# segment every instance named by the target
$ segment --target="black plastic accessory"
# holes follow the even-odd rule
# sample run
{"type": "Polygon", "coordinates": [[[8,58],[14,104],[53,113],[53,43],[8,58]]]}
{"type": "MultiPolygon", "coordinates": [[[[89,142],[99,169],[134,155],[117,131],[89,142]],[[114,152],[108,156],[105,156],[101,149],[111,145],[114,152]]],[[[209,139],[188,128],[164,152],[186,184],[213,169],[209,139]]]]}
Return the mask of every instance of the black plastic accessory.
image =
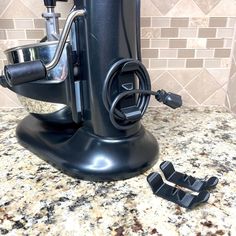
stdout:
{"type": "Polygon", "coordinates": [[[56,2],[59,1],[64,2],[68,2],[68,0],[44,0],[44,5],[47,7],[55,7],[56,6],[56,2]]]}
{"type": "Polygon", "coordinates": [[[151,173],[147,178],[148,183],[151,187],[154,194],[167,200],[177,204],[185,208],[191,209],[199,205],[199,204],[207,202],[211,194],[207,191],[201,191],[198,195],[194,195],[186,192],[182,190],[164,183],[162,178],[160,174],[155,172],[156,173],[151,173]]]}
{"type": "Polygon", "coordinates": [[[175,171],[174,167],[172,163],[168,161],[163,161],[165,162],[161,163],[160,168],[162,171],[166,179],[167,180],[182,187],[184,187],[196,192],[199,192],[204,190],[208,190],[212,188],[216,187],[219,181],[217,177],[212,177],[207,180],[203,180],[175,171]]]}
{"type": "Polygon", "coordinates": [[[44,79],[46,78],[47,72],[45,66],[43,62],[39,60],[35,60],[37,61],[33,61],[22,63],[12,65],[8,65],[4,67],[4,72],[6,80],[6,81],[10,87],[18,85],[39,80],[44,79]]]}

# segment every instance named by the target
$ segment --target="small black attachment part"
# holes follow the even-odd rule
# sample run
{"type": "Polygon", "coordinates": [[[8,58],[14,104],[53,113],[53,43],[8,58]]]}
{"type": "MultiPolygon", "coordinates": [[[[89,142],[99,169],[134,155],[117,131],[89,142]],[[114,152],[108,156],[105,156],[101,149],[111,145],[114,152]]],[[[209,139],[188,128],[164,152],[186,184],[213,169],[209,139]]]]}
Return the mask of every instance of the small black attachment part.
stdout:
{"type": "Polygon", "coordinates": [[[169,185],[164,183],[160,174],[155,172],[150,174],[147,178],[148,183],[151,187],[154,194],[167,200],[177,204],[182,207],[189,209],[191,209],[202,203],[203,203],[207,202],[211,194],[207,191],[201,191],[198,195],[194,195],[186,192],[182,190],[169,185]]]}
{"type": "Polygon", "coordinates": [[[67,2],[69,0],[44,0],[44,5],[47,7],[55,7],[56,6],[56,2],[59,1],[63,2],[67,2]]]}
{"type": "Polygon", "coordinates": [[[6,79],[6,77],[4,76],[0,76],[0,85],[5,88],[9,87],[8,86],[6,79]]]}
{"type": "Polygon", "coordinates": [[[173,93],[167,92],[163,90],[159,90],[158,92],[157,90],[157,95],[155,97],[158,102],[161,102],[166,105],[172,108],[172,109],[176,109],[182,106],[182,100],[181,96],[173,93]]]}
{"type": "Polygon", "coordinates": [[[133,107],[129,107],[121,109],[121,110],[124,115],[126,120],[129,121],[133,121],[137,120],[138,121],[142,115],[141,112],[140,108],[139,110],[137,106],[131,106],[133,107]]]}
{"type": "Polygon", "coordinates": [[[4,67],[4,72],[8,85],[11,87],[18,85],[43,79],[45,79],[47,75],[47,72],[45,66],[42,61],[38,60],[34,61],[26,62],[12,65],[8,65],[4,67]]]}
{"type": "Polygon", "coordinates": [[[212,177],[205,181],[200,179],[195,178],[191,176],[175,171],[174,167],[172,163],[168,161],[163,161],[165,162],[161,163],[160,168],[162,171],[165,177],[168,181],[196,192],[198,192],[211,189],[212,188],[216,187],[219,181],[217,177],[212,177]]]}

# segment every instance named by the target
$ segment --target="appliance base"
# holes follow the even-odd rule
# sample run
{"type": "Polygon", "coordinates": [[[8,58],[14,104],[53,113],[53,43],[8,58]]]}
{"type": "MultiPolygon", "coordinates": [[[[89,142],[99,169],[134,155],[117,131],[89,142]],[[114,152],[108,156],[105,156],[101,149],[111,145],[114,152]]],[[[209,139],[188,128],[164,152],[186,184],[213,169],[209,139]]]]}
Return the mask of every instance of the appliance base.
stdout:
{"type": "Polygon", "coordinates": [[[126,179],[136,176],[144,172],[153,166],[158,159],[159,149],[156,139],[147,131],[142,127],[137,134],[128,138],[116,139],[104,139],[88,132],[84,127],[78,128],[78,127],[54,126],[46,124],[30,115],[29,114],[18,126],[16,132],[19,142],[25,147],[53,166],[66,174],[80,179],[92,181],[110,181],[126,179]]]}

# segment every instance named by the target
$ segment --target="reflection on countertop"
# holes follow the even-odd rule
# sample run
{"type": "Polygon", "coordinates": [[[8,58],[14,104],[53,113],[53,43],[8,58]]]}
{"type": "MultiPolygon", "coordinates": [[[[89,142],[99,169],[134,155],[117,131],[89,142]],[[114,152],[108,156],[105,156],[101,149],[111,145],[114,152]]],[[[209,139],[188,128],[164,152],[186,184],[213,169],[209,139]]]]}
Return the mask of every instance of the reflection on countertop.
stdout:
{"type": "Polygon", "coordinates": [[[0,235],[37,235],[104,236],[109,235],[120,236],[125,235],[201,236],[236,235],[236,177],[236,118],[225,109],[217,107],[205,108],[182,108],[176,111],[166,108],[150,108],[143,121],[147,129],[153,133],[159,142],[161,147],[160,160],[153,169],[138,177],[124,181],[105,183],[95,183],[82,181],[66,176],[20,146],[15,137],[15,126],[27,113],[22,109],[0,109],[0,235]],[[208,203],[200,206],[192,211],[181,208],[174,204],[153,195],[145,179],[150,172],[159,170],[159,164],[164,160],[168,160],[173,162],[177,170],[202,178],[213,176],[217,176],[220,181],[216,189],[211,191],[211,196],[208,203]]]}

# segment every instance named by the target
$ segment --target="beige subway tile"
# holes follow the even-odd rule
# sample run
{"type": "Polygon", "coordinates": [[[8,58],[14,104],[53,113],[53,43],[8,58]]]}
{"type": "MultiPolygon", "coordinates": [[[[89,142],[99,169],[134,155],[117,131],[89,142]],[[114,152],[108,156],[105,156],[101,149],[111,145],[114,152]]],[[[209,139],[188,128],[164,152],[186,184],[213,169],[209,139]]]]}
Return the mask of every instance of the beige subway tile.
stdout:
{"type": "Polygon", "coordinates": [[[178,52],[178,57],[181,58],[194,58],[195,54],[195,50],[193,49],[179,49],[178,52]]]}
{"type": "Polygon", "coordinates": [[[170,68],[185,68],[186,64],[186,60],[182,59],[170,59],[169,58],[167,67],[170,68]]]}
{"type": "Polygon", "coordinates": [[[201,26],[201,28],[208,27],[209,22],[209,18],[207,17],[192,17],[194,18],[190,18],[189,27],[196,27],[200,28],[201,26]]]}
{"type": "Polygon", "coordinates": [[[26,37],[25,31],[23,30],[7,30],[7,38],[10,39],[25,39],[26,37]]]}
{"type": "Polygon", "coordinates": [[[234,28],[236,24],[236,17],[229,17],[228,20],[227,27],[232,28],[234,28]]]}
{"type": "Polygon", "coordinates": [[[214,58],[214,49],[209,49],[211,50],[207,49],[202,49],[204,50],[196,50],[196,58],[214,58]]]}
{"type": "Polygon", "coordinates": [[[148,39],[142,39],[141,42],[141,47],[144,48],[150,48],[150,40],[148,39]]]}
{"type": "Polygon", "coordinates": [[[187,39],[170,39],[169,43],[169,47],[172,48],[186,48],[187,44],[187,39]]]}
{"type": "Polygon", "coordinates": [[[213,55],[217,58],[225,58],[230,57],[231,51],[231,49],[216,49],[215,51],[215,55],[213,55]]]}
{"type": "Polygon", "coordinates": [[[21,46],[25,45],[34,44],[36,43],[36,40],[18,40],[18,45],[21,46]]]}
{"type": "Polygon", "coordinates": [[[176,49],[160,49],[160,58],[177,58],[178,50],[176,49]]]}
{"type": "Polygon", "coordinates": [[[187,42],[187,48],[194,49],[202,49],[206,48],[207,40],[208,39],[202,38],[196,38],[192,39],[188,39],[187,42]]]}
{"type": "Polygon", "coordinates": [[[233,47],[232,43],[233,45],[233,40],[231,39],[224,39],[224,48],[231,48],[233,47]]]}
{"type": "Polygon", "coordinates": [[[141,31],[141,38],[144,39],[153,39],[160,38],[161,33],[161,29],[159,28],[142,28],[141,31]]]}
{"type": "Polygon", "coordinates": [[[186,66],[188,68],[202,68],[203,66],[203,60],[201,59],[187,59],[186,66]]]}
{"type": "Polygon", "coordinates": [[[230,68],[232,64],[232,60],[229,56],[229,58],[221,58],[221,67],[224,68],[230,68]]]}
{"type": "Polygon", "coordinates": [[[158,58],[158,50],[156,49],[142,49],[142,57],[145,58],[158,58]]]}
{"type": "Polygon", "coordinates": [[[29,19],[25,20],[18,19],[20,20],[15,20],[15,25],[16,29],[33,29],[34,27],[33,20],[29,19]]]}
{"type": "Polygon", "coordinates": [[[178,37],[178,28],[162,28],[161,31],[161,37],[164,38],[174,38],[178,37]]]}
{"type": "Polygon", "coordinates": [[[203,38],[212,38],[216,37],[216,29],[214,28],[200,28],[199,30],[198,37],[203,38]]]}
{"type": "Polygon", "coordinates": [[[204,67],[207,68],[221,68],[222,67],[221,64],[221,59],[206,59],[204,62],[204,67]]]}
{"type": "Polygon", "coordinates": [[[149,69],[150,64],[150,60],[148,59],[142,59],[142,63],[144,64],[147,69],[149,69]]]}
{"type": "Polygon", "coordinates": [[[208,39],[207,42],[207,48],[223,48],[224,44],[224,39],[208,39]]]}
{"type": "Polygon", "coordinates": [[[142,17],[141,20],[141,27],[150,27],[151,25],[151,18],[149,17],[142,17]]]}
{"type": "Polygon", "coordinates": [[[234,29],[232,28],[221,28],[217,29],[217,37],[220,38],[232,38],[234,34],[234,29]]]}
{"type": "Polygon", "coordinates": [[[4,30],[0,30],[0,39],[2,40],[6,39],[6,31],[4,30]]]}
{"type": "Polygon", "coordinates": [[[4,51],[10,48],[12,48],[18,46],[18,40],[12,39],[14,40],[9,40],[10,39],[6,40],[1,40],[0,43],[0,50],[4,51]]]}
{"type": "Polygon", "coordinates": [[[179,31],[179,37],[182,38],[195,38],[197,37],[198,29],[196,28],[180,28],[179,31]]]}
{"type": "Polygon", "coordinates": [[[183,18],[179,17],[177,18],[172,18],[171,21],[171,27],[178,27],[176,28],[181,27],[188,27],[189,23],[189,18],[183,18]]]}
{"type": "Polygon", "coordinates": [[[42,30],[26,30],[26,33],[27,39],[40,39],[44,37],[45,35],[44,36],[44,31],[42,30]]]}
{"type": "Polygon", "coordinates": [[[150,68],[153,69],[162,68],[166,68],[167,66],[167,60],[163,59],[165,60],[161,59],[150,59],[150,68]]]}
{"type": "Polygon", "coordinates": [[[152,21],[151,25],[152,27],[156,27],[165,28],[163,27],[167,28],[170,27],[170,18],[166,17],[152,17],[151,21],[152,21]]]}
{"type": "Polygon", "coordinates": [[[0,29],[14,29],[14,23],[12,19],[0,19],[0,29]]]}
{"type": "Polygon", "coordinates": [[[45,20],[41,19],[34,19],[34,25],[36,29],[42,29],[43,27],[43,30],[46,26],[45,20]]]}
{"type": "Polygon", "coordinates": [[[151,40],[151,47],[154,48],[169,48],[169,40],[167,39],[154,39],[156,40],[151,40]]]}
{"type": "Polygon", "coordinates": [[[225,17],[210,17],[209,22],[209,27],[226,27],[227,23],[227,18],[225,17]]]}

